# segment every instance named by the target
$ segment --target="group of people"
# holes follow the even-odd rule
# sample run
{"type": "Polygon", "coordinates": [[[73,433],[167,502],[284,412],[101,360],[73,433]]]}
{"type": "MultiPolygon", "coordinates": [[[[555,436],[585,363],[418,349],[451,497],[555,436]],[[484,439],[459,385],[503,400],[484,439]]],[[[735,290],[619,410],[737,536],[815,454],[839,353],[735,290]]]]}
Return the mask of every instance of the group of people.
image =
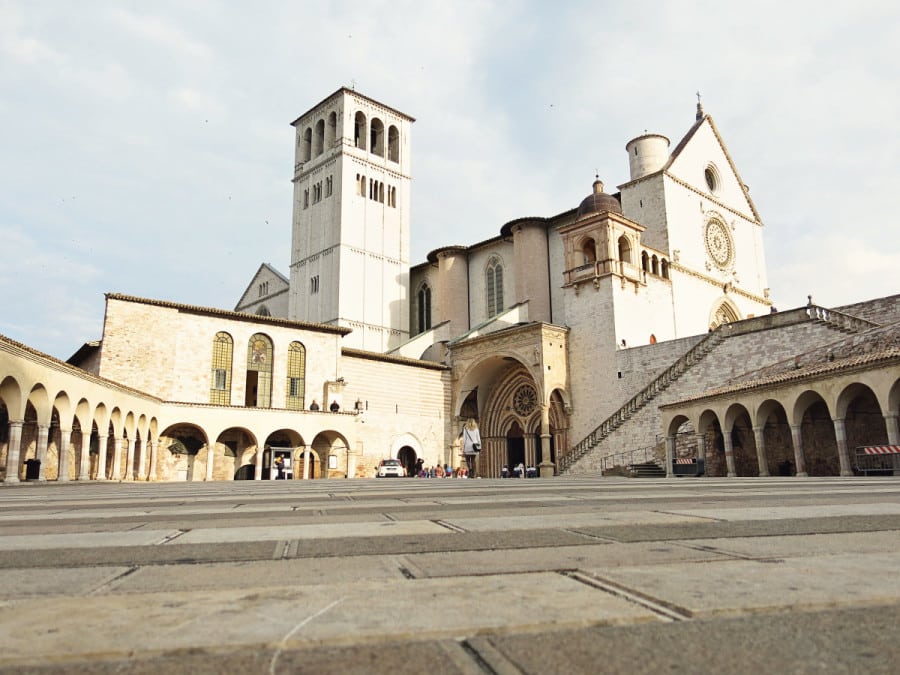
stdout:
{"type": "Polygon", "coordinates": [[[469,474],[468,470],[466,466],[461,466],[454,469],[448,464],[425,467],[424,462],[421,458],[417,460],[414,475],[415,477],[426,478],[468,478],[469,474]]]}

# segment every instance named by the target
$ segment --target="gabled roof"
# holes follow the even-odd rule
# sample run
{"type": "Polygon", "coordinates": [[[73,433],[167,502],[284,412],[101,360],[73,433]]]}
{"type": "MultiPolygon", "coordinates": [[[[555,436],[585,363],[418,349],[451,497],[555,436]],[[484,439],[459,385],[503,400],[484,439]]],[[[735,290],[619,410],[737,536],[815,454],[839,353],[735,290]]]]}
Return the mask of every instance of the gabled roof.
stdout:
{"type": "Polygon", "coordinates": [[[415,122],[416,119],[392,107],[382,103],[355,90],[345,87],[341,87],[311,107],[292,122],[291,123],[292,126],[296,125],[301,119],[317,108],[330,100],[340,94],[351,94],[361,98],[373,104],[390,111],[399,116],[411,122],[415,122]]]}
{"type": "Polygon", "coordinates": [[[271,273],[284,284],[284,289],[289,288],[290,284],[289,279],[268,263],[262,263],[252,277],[245,290],[241,295],[239,301],[235,306],[235,310],[244,304],[250,304],[243,302],[264,271],[271,273]]]}
{"type": "Polygon", "coordinates": [[[138,297],[115,293],[108,293],[104,296],[109,300],[116,300],[173,309],[181,312],[220,317],[226,319],[268,325],[344,335],[351,333],[352,329],[335,325],[291,320],[273,317],[267,317],[233,311],[138,297]]]}

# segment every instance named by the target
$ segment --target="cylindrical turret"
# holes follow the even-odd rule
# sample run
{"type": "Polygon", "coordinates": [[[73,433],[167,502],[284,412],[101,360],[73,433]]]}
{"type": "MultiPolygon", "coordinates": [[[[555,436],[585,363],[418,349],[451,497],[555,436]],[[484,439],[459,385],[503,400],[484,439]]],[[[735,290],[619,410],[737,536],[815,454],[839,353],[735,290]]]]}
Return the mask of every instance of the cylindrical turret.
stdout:
{"type": "Polygon", "coordinates": [[[450,334],[455,337],[464,333],[469,330],[468,293],[468,263],[467,248],[460,246],[449,246],[430,253],[429,260],[433,255],[438,261],[438,283],[440,296],[436,305],[440,310],[439,322],[450,321],[450,334]]]}
{"type": "Polygon", "coordinates": [[[669,156],[669,138],[658,134],[645,134],[630,141],[626,146],[629,156],[631,181],[655,172],[663,168],[668,160],[669,156]]]}

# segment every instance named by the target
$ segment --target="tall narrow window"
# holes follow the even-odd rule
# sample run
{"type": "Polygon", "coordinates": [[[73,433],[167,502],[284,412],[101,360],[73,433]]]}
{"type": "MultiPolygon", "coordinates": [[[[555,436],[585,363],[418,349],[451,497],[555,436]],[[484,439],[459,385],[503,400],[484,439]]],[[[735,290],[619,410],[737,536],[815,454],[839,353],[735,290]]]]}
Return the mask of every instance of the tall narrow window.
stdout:
{"type": "Polygon", "coordinates": [[[632,264],[631,251],[631,246],[628,238],[623,234],[618,241],[619,260],[625,263],[632,264]]]}
{"type": "Polygon", "coordinates": [[[379,156],[384,157],[384,126],[382,121],[377,118],[372,118],[370,126],[370,152],[379,156]]]}
{"type": "Polygon", "coordinates": [[[303,142],[303,157],[304,161],[308,161],[311,159],[312,147],[312,128],[307,128],[304,133],[303,142]]]}
{"type": "Polygon", "coordinates": [[[245,397],[245,406],[250,407],[270,408],[271,404],[272,372],[273,346],[270,338],[263,334],[255,334],[250,339],[248,345],[247,370],[245,397]]]}
{"type": "Polygon", "coordinates": [[[503,294],[503,269],[501,260],[497,257],[493,257],[489,260],[486,272],[487,308],[488,319],[500,313],[504,309],[503,294]]]}
{"type": "Polygon", "coordinates": [[[326,149],[329,149],[335,145],[336,136],[337,116],[335,112],[330,112],[328,119],[328,124],[326,129],[325,142],[326,149]]]}
{"type": "Polygon", "coordinates": [[[315,156],[321,155],[324,151],[325,139],[325,121],[321,119],[316,124],[313,152],[315,156]]]}
{"type": "Polygon", "coordinates": [[[362,111],[356,113],[354,124],[354,146],[362,150],[366,150],[367,123],[366,116],[362,111]]]}
{"type": "Polygon", "coordinates": [[[231,403],[230,396],[233,347],[233,340],[227,332],[218,332],[214,338],[212,346],[210,389],[210,404],[227,405],[231,403]]]}
{"type": "Polygon", "coordinates": [[[305,348],[303,344],[295,341],[291,343],[288,349],[288,360],[286,386],[286,408],[293,410],[303,410],[305,394],[305,348]]]}
{"type": "Polygon", "coordinates": [[[418,332],[421,333],[431,328],[432,324],[431,315],[431,291],[430,287],[427,283],[423,283],[419,290],[417,295],[418,305],[418,332]]]}
{"type": "Polygon", "coordinates": [[[388,160],[395,162],[399,162],[399,132],[396,126],[390,125],[388,132],[388,160]]]}

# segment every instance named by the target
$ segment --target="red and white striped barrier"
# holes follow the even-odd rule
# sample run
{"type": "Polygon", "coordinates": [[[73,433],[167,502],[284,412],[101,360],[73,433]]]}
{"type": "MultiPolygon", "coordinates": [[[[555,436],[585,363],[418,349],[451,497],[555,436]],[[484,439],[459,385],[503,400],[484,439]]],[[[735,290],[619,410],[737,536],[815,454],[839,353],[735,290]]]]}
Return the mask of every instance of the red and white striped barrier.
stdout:
{"type": "Polygon", "coordinates": [[[896,445],[883,445],[881,446],[865,446],[858,448],[858,451],[866,455],[877,455],[900,454],[900,446],[896,445]]]}
{"type": "Polygon", "coordinates": [[[675,461],[676,464],[692,464],[695,462],[694,458],[676,458],[675,461]]]}

